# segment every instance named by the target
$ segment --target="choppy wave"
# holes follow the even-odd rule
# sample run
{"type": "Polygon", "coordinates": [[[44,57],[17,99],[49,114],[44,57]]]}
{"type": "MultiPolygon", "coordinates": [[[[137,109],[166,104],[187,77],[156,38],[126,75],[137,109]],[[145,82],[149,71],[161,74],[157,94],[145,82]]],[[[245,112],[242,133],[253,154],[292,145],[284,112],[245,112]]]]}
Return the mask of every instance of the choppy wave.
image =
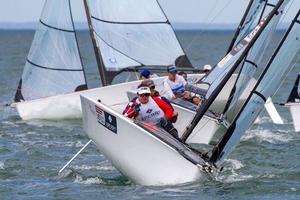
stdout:
{"type": "Polygon", "coordinates": [[[3,170],[5,169],[4,164],[5,163],[0,161],[0,169],[3,170]]]}
{"type": "Polygon", "coordinates": [[[84,184],[88,185],[95,184],[103,184],[105,183],[101,178],[97,177],[92,177],[84,179],[82,176],[78,175],[77,175],[74,181],[76,183],[84,184]]]}
{"type": "Polygon", "coordinates": [[[243,136],[241,140],[244,141],[252,139],[258,140],[260,142],[264,141],[267,142],[275,144],[284,142],[285,143],[290,141],[293,140],[294,136],[288,132],[277,132],[271,131],[267,129],[255,129],[249,131],[243,136]]]}
{"type": "Polygon", "coordinates": [[[253,176],[249,174],[250,175],[241,174],[243,173],[238,173],[237,171],[244,167],[244,166],[241,161],[236,160],[232,159],[227,159],[224,161],[226,168],[225,166],[223,170],[216,178],[216,180],[225,183],[231,183],[243,181],[254,178],[253,177],[253,176]]]}
{"type": "Polygon", "coordinates": [[[95,170],[110,171],[117,170],[111,165],[104,166],[98,165],[74,165],[71,167],[77,170],[95,170]]]}

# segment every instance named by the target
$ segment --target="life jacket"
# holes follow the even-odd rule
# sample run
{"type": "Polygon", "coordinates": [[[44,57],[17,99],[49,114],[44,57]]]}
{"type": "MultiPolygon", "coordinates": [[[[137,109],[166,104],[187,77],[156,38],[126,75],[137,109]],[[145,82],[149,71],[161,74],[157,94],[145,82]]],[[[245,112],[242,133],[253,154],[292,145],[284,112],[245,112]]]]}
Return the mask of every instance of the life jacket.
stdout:
{"type": "MultiPolygon", "coordinates": [[[[148,103],[144,104],[140,104],[140,109],[139,113],[136,118],[139,120],[146,122],[150,124],[154,125],[159,123],[162,117],[164,117],[164,113],[163,111],[156,103],[152,98],[149,98],[149,99],[148,103]]],[[[138,99],[136,100],[138,104],[140,103],[138,99]]]]}

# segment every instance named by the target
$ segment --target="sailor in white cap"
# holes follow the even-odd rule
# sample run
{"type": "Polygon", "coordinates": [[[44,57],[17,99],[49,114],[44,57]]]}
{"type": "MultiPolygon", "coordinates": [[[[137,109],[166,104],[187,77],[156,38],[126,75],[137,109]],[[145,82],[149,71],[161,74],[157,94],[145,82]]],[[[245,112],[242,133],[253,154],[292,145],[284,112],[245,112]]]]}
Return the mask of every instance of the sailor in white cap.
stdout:
{"type": "Polygon", "coordinates": [[[212,68],[211,65],[207,64],[203,66],[203,72],[207,74],[210,70],[211,71],[212,68]]]}
{"type": "Polygon", "coordinates": [[[171,134],[176,138],[178,138],[178,132],[174,127],[171,121],[174,114],[174,109],[168,104],[158,97],[151,97],[150,94],[151,92],[149,87],[139,87],[137,93],[138,97],[133,99],[127,106],[123,112],[123,115],[127,116],[127,117],[136,119],[141,121],[146,122],[152,125],[158,125],[171,134]]]}

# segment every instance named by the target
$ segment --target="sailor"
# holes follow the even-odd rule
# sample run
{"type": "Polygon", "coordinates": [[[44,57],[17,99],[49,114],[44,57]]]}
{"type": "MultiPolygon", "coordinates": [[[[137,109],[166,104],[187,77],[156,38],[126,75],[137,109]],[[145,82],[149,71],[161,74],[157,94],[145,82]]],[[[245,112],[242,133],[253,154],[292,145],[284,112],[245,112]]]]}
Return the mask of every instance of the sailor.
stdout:
{"type": "MultiPolygon", "coordinates": [[[[145,79],[147,80],[143,80],[139,86],[138,87],[138,88],[143,87],[149,87],[150,89],[150,93],[151,91],[150,96],[153,97],[157,97],[164,101],[165,102],[174,110],[174,109],[171,103],[168,99],[163,96],[161,96],[159,92],[156,90],[155,89],[155,85],[154,81],[150,79],[145,79]]],[[[173,122],[171,123],[175,123],[177,121],[178,113],[174,111],[171,121],[173,122]]]]}
{"type": "Polygon", "coordinates": [[[207,64],[208,65],[204,65],[203,68],[203,73],[208,74],[211,70],[212,69],[211,65],[207,64]]]}
{"type": "Polygon", "coordinates": [[[127,106],[123,112],[123,115],[128,116],[126,117],[132,118],[148,123],[152,125],[157,125],[161,127],[172,135],[176,138],[178,138],[178,132],[174,127],[171,121],[174,114],[174,109],[161,99],[157,97],[150,97],[151,92],[149,87],[139,87],[137,93],[138,97],[132,100],[127,106]]]}
{"type": "Polygon", "coordinates": [[[152,78],[158,77],[158,75],[154,73],[151,73],[148,69],[144,69],[140,74],[140,80],[146,80],[152,78]]]}
{"type": "Polygon", "coordinates": [[[185,79],[186,83],[187,81],[187,73],[183,71],[181,71],[177,74],[181,76],[185,79]]]}
{"type": "Polygon", "coordinates": [[[181,98],[184,100],[189,101],[197,105],[199,105],[202,103],[201,102],[200,98],[196,96],[192,96],[190,92],[185,90],[185,86],[187,83],[187,81],[181,76],[177,74],[177,70],[175,65],[169,65],[167,69],[168,75],[164,81],[163,80],[163,85],[164,89],[163,90],[164,92],[165,90],[164,95],[167,99],[172,100],[177,98],[181,98]]]}
{"type": "Polygon", "coordinates": [[[150,78],[151,73],[148,69],[144,69],[140,74],[140,80],[145,80],[150,78]]]}

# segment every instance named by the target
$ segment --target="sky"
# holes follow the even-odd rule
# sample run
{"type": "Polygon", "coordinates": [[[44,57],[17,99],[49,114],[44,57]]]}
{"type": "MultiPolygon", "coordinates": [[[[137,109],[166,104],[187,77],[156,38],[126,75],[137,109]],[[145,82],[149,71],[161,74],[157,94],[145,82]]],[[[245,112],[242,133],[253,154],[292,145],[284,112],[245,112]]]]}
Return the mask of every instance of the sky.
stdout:
{"type": "MultiPolygon", "coordinates": [[[[159,0],[167,15],[173,23],[205,23],[228,24],[237,24],[240,20],[245,10],[249,0],[159,0]]],[[[45,0],[0,0],[0,23],[20,23],[37,22],[40,16],[45,0]]],[[[85,12],[82,8],[82,0],[72,0],[74,3],[75,21],[85,22],[85,12]]],[[[292,6],[288,5],[289,9],[289,14],[285,17],[284,21],[289,21],[300,7],[300,0],[291,0],[294,4],[292,6]]],[[[129,1],[127,0],[118,0],[121,1],[129,1]]],[[[274,2],[278,0],[270,0],[274,2]]]]}

